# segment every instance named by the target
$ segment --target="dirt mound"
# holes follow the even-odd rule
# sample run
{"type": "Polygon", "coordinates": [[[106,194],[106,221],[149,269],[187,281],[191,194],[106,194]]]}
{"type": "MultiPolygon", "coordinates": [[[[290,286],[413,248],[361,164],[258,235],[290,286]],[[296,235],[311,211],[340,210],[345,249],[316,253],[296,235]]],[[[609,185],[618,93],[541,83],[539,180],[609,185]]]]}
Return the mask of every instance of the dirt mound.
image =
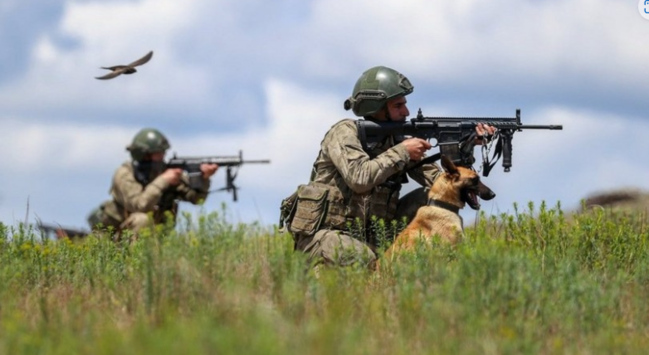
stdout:
{"type": "Polygon", "coordinates": [[[623,189],[595,193],[590,195],[584,199],[584,203],[582,207],[586,209],[596,208],[594,207],[608,208],[635,209],[633,210],[648,211],[649,209],[649,191],[647,191],[635,188],[627,188],[623,189]]]}

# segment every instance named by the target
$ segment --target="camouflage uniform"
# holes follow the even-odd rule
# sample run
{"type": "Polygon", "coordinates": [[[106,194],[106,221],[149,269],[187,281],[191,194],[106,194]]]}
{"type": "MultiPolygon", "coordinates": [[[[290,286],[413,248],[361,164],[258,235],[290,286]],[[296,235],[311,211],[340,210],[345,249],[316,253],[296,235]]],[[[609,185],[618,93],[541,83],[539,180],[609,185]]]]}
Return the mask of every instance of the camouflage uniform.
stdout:
{"type": "Polygon", "coordinates": [[[177,200],[187,201],[196,204],[206,199],[210,185],[210,179],[203,179],[203,188],[198,191],[190,188],[186,176],[182,178],[180,184],[172,186],[159,175],[146,185],[136,179],[132,162],[125,162],[116,171],[113,178],[110,193],[113,199],[102,204],[99,210],[94,212],[89,219],[90,225],[94,228],[97,222],[101,222],[104,226],[111,226],[118,230],[127,229],[135,231],[152,224],[166,223],[166,212],[170,212],[174,219],[177,211],[177,200]],[[152,219],[149,218],[148,213],[152,213],[152,219]]]}
{"type": "Polygon", "coordinates": [[[111,227],[120,233],[122,229],[129,229],[135,232],[144,227],[153,224],[165,223],[169,211],[174,223],[177,210],[177,200],[185,200],[195,204],[206,198],[209,190],[210,183],[209,179],[202,178],[202,186],[197,191],[190,187],[188,179],[185,175],[181,176],[179,184],[171,186],[162,176],[165,166],[162,160],[164,154],[170,147],[169,141],[160,131],[154,128],[143,128],[136,134],[131,143],[125,149],[130,152],[132,161],[124,163],[119,167],[114,175],[110,192],[113,200],[106,201],[99,207],[92,211],[88,218],[91,229],[95,229],[100,224],[106,227],[111,227]],[[148,218],[151,213],[152,219],[148,218]]]}
{"type": "MultiPolygon", "coordinates": [[[[408,175],[424,187],[430,187],[441,171],[436,164],[427,164],[410,170],[417,162],[410,162],[410,154],[403,143],[396,144],[395,137],[388,137],[383,141],[364,147],[360,140],[355,119],[345,119],[332,126],[323,139],[319,154],[314,164],[311,179],[308,185],[300,185],[294,194],[282,201],[280,220],[280,226],[285,225],[295,238],[295,248],[308,254],[312,262],[339,265],[349,265],[353,263],[372,264],[377,258],[375,252],[381,241],[392,236],[380,235],[381,229],[373,226],[374,218],[385,221],[384,226],[389,227],[391,221],[402,216],[412,219],[417,208],[425,203],[427,198],[424,188],[420,188],[399,199],[401,185],[405,176],[403,172],[408,170],[408,175]]],[[[413,92],[414,88],[405,76],[393,69],[382,66],[367,69],[357,81],[351,95],[344,103],[345,110],[352,109],[355,115],[366,119],[391,120],[388,103],[413,92]]]]}
{"type": "MultiPolygon", "coordinates": [[[[369,228],[372,215],[388,222],[396,217],[403,215],[401,206],[398,206],[401,181],[388,182],[405,169],[413,166],[416,162],[411,162],[408,152],[403,144],[395,144],[393,136],[369,148],[369,152],[364,151],[358,136],[357,126],[354,119],[345,119],[334,125],[324,137],[319,154],[314,164],[311,183],[329,189],[327,217],[315,234],[310,235],[302,233],[295,234],[296,249],[307,253],[312,261],[338,265],[347,265],[357,262],[370,264],[376,260],[375,252],[378,241],[369,228]],[[365,233],[351,235],[347,226],[357,218],[361,220],[365,233]]],[[[408,175],[423,186],[430,187],[441,171],[436,164],[428,164],[408,171],[408,175]]],[[[426,197],[421,189],[418,194],[425,201],[426,197]]]]}

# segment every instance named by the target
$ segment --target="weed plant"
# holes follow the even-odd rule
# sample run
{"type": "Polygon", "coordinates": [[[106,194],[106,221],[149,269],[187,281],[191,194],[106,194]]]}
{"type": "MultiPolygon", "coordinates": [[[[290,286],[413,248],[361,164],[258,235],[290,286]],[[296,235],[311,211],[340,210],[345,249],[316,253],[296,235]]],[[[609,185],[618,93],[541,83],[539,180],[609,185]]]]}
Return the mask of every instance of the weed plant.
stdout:
{"type": "Polygon", "coordinates": [[[454,247],[435,242],[404,254],[392,263],[382,263],[378,273],[361,267],[310,269],[303,255],[294,251],[291,236],[260,225],[229,224],[221,213],[182,216],[176,228],[165,225],[139,235],[137,239],[114,242],[107,235],[93,235],[81,241],[40,241],[36,231],[22,225],[12,227],[0,225],[0,354],[409,354],[587,354],[644,353],[649,345],[649,307],[645,299],[649,289],[648,229],[646,212],[620,212],[598,209],[568,216],[557,207],[527,205],[527,209],[497,216],[482,215],[475,227],[466,230],[464,242],[454,247]]]}

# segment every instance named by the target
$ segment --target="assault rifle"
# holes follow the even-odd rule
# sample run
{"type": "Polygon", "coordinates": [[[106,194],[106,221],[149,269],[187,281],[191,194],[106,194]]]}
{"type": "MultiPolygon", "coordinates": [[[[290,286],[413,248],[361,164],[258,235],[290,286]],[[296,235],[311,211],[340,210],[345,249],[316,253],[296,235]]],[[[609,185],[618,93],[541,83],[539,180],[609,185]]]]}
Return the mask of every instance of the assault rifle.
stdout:
{"type": "Polygon", "coordinates": [[[37,226],[41,233],[43,238],[43,240],[48,239],[53,239],[55,240],[67,238],[73,239],[78,238],[83,238],[87,236],[90,232],[84,230],[72,228],[63,227],[59,225],[49,224],[44,223],[38,219],[37,226]]]}
{"type": "Polygon", "coordinates": [[[509,172],[512,165],[512,140],[514,132],[530,129],[562,130],[562,125],[522,125],[520,109],[516,109],[516,116],[511,118],[487,117],[424,117],[420,108],[416,117],[404,122],[388,122],[368,120],[357,120],[359,139],[367,152],[369,145],[383,141],[388,136],[394,136],[398,143],[408,136],[429,140],[436,139],[435,146],[440,146],[440,153],[449,157],[456,165],[469,166],[473,164],[473,150],[476,136],[475,128],[478,123],[485,123],[497,129],[494,137],[484,137],[493,143],[497,141],[495,150],[491,160],[495,161],[490,164],[487,154],[483,155],[483,176],[488,176],[490,170],[501,155],[503,159],[502,164],[505,172],[509,172]]]}
{"type": "Polygon", "coordinates": [[[200,189],[202,186],[202,173],[200,169],[201,164],[218,164],[219,167],[226,167],[226,187],[214,191],[224,191],[231,192],[233,196],[233,201],[237,201],[237,191],[238,187],[234,185],[234,181],[237,175],[239,167],[244,164],[269,164],[271,160],[243,160],[242,151],[239,151],[239,156],[217,156],[195,157],[177,157],[175,154],[166,164],[166,168],[180,168],[187,172],[189,179],[189,184],[192,189],[200,189]]]}

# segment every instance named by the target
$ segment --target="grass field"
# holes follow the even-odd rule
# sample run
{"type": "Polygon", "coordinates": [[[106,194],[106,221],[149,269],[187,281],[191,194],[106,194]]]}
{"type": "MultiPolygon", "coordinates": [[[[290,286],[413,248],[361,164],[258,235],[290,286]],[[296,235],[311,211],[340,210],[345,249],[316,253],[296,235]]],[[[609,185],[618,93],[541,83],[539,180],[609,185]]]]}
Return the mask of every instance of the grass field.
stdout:
{"type": "Polygon", "coordinates": [[[308,269],[302,254],[294,253],[291,237],[257,225],[231,225],[218,212],[199,216],[195,223],[184,217],[176,231],[155,230],[131,244],[114,243],[105,238],[91,236],[82,242],[58,241],[37,242],[36,232],[25,228],[0,226],[0,354],[453,354],[642,354],[649,348],[649,234],[647,211],[615,211],[600,208],[568,216],[557,207],[530,206],[513,214],[484,218],[473,228],[467,230],[465,242],[454,248],[441,245],[423,248],[374,273],[361,268],[321,269],[317,277],[308,269]]]}

